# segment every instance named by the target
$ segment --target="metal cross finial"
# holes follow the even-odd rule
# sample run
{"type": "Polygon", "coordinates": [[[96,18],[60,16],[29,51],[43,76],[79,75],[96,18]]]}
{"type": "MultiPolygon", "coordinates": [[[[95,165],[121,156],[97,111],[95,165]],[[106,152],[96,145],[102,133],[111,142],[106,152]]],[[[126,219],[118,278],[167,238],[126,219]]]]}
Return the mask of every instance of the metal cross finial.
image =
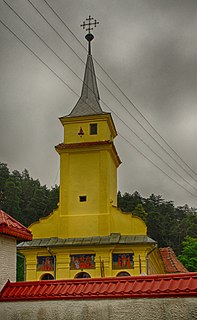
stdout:
{"type": "Polygon", "coordinates": [[[87,19],[86,17],[87,24],[84,20],[83,23],[84,24],[79,25],[85,29],[86,27],[86,32],[87,30],[89,34],[92,29],[93,31],[93,27],[90,26],[92,26],[96,27],[99,22],[96,21],[97,20],[92,17],[90,15],[87,19]],[[93,19],[94,21],[92,21],[93,19]]]}
{"type": "Polygon", "coordinates": [[[88,47],[88,54],[91,55],[91,42],[94,38],[93,33],[92,35],[90,31],[94,29],[92,28],[95,27],[100,23],[96,21],[97,20],[90,16],[86,19],[87,22],[84,21],[83,24],[79,25],[83,27],[83,29],[87,29],[85,30],[89,32],[88,33],[85,37],[89,44],[88,47]]]}

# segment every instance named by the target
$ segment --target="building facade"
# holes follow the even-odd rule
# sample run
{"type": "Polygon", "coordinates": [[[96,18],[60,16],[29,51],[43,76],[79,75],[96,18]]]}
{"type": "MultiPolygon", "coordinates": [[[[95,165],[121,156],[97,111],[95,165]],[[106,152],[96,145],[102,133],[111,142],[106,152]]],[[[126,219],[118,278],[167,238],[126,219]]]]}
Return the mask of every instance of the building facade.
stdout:
{"type": "Polygon", "coordinates": [[[90,48],[92,37],[86,36],[89,46],[82,89],[80,97],[70,114],[60,118],[64,131],[64,141],[56,146],[56,150],[60,156],[60,196],[58,208],[50,215],[33,224],[29,228],[33,235],[33,241],[21,243],[18,247],[19,252],[26,257],[26,280],[57,279],[72,279],[78,277],[108,277],[122,275],[135,275],[151,273],[164,273],[164,268],[161,257],[154,241],[147,236],[147,229],[145,224],[140,218],[121,212],[117,207],[117,170],[121,162],[114,143],[117,132],[111,114],[103,111],[101,107],[93,61],[90,48]]]}

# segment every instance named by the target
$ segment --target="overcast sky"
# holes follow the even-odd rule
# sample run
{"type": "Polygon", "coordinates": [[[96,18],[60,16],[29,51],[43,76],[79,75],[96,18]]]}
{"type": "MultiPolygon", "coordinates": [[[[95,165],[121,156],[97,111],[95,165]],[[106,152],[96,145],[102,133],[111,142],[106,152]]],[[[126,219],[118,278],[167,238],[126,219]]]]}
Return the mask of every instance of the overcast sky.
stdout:
{"type": "MultiPolygon", "coordinates": [[[[100,24],[94,29],[93,54],[101,99],[101,106],[104,111],[111,112],[119,135],[116,139],[116,146],[122,163],[118,171],[118,188],[122,193],[127,192],[132,193],[137,190],[142,196],[147,197],[152,193],[162,195],[163,199],[175,201],[175,205],[197,206],[197,68],[197,0],[46,0],[53,8],[83,45],[86,46],[85,33],[80,24],[91,14],[100,24]],[[121,93],[115,83],[119,86],[126,96],[121,93]],[[110,81],[108,73],[114,82],[110,81]],[[130,102],[135,103],[135,109],[130,102]]],[[[50,187],[59,182],[59,155],[55,152],[54,146],[63,141],[63,128],[57,118],[69,114],[77,101],[81,90],[86,51],[47,5],[45,0],[5,0],[14,9],[65,63],[60,60],[24,23],[2,0],[0,0],[0,18],[35,54],[31,53],[4,25],[0,25],[0,161],[7,163],[10,169],[22,171],[26,167],[34,179],[39,178],[42,184],[46,184],[50,187]],[[46,19],[45,21],[30,3],[30,1],[46,19]],[[52,25],[54,29],[47,24],[46,20],[52,25]]]]}

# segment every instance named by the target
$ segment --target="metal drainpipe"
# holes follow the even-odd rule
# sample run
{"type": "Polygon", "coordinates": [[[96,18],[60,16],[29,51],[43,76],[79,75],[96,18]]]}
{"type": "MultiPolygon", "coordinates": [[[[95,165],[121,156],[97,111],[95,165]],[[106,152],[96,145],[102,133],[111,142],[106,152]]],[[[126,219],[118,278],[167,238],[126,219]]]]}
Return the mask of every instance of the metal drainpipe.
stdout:
{"type": "Polygon", "coordinates": [[[146,254],[146,272],[148,276],[149,273],[149,256],[158,246],[156,243],[153,248],[146,254]]]}

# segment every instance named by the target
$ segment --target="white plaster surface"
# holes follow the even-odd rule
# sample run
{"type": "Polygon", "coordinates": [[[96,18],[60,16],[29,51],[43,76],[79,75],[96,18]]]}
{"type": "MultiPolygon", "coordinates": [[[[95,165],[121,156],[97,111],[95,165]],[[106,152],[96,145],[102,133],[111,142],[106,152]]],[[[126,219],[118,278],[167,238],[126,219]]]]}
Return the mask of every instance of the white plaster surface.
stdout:
{"type": "Polygon", "coordinates": [[[197,319],[197,299],[193,297],[189,298],[167,298],[145,299],[116,299],[94,300],[68,300],[36,301],[0,302],[0,320],[79,320],[193,320],[197,319]]]}
{"type": "Polygon", "coordinates": [[[16,239],[8,236],[0,235],[0,291],[3,285],[4,286],[8,279],[13,282],[16,281],[16,239]]]}

